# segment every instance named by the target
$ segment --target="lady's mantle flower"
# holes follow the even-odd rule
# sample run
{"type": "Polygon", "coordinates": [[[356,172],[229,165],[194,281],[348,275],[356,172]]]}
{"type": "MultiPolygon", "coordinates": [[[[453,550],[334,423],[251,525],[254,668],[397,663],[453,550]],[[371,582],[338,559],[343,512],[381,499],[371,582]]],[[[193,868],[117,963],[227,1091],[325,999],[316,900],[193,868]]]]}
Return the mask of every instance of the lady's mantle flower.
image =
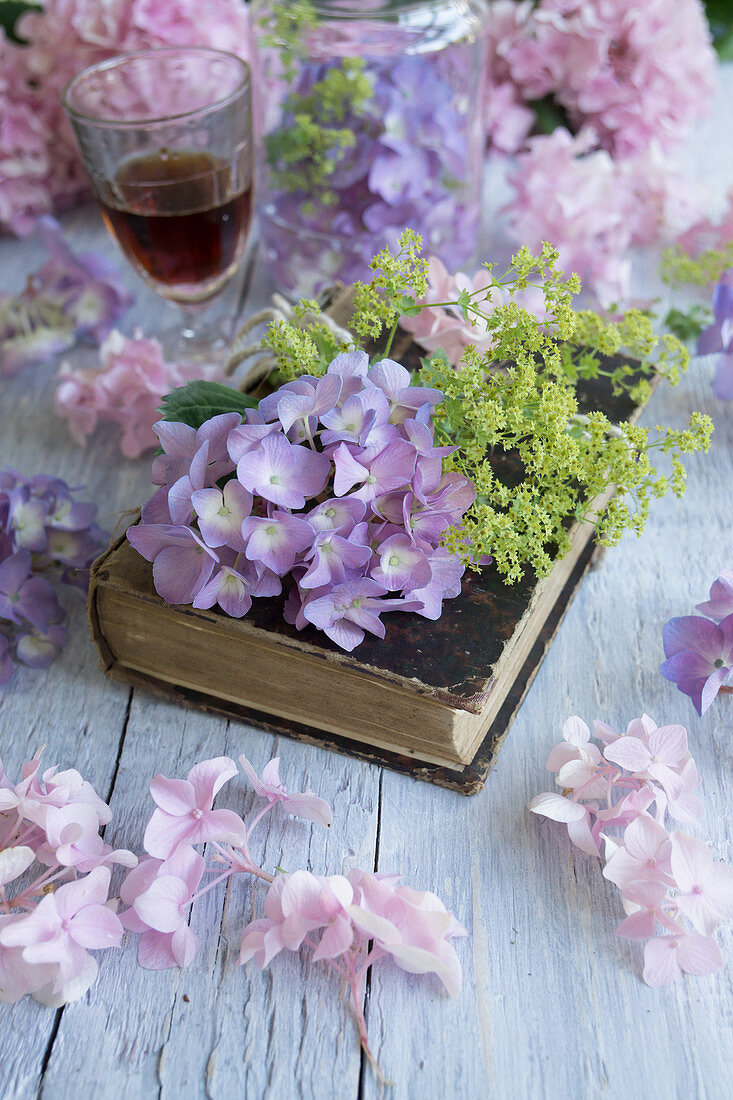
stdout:
{"type": "Polygon", "coordinates": [[[698,714],[702,715],[710,706],[728,678],[733,667],[733,614],[729,614],[717,624],[698,616],[686,616],[672,619],[665,626],[663,632],[664,651],[667,659],[660,668],[664,677],[676,683],[680,691],[689,695],[698,714]]]}

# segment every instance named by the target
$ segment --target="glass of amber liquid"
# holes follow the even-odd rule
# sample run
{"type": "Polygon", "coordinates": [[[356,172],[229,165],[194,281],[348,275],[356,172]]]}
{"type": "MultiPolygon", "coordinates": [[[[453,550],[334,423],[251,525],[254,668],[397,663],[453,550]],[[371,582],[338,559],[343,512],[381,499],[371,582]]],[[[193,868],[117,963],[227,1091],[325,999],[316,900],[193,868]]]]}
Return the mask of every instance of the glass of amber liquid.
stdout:
{"type": "Polygon", "coordinates": [[[215,343],[206,323],[206,307],[235,275],[244,254],[252,218],[253,161],[250,68],[236,55],[204,47],[170,47],[119,55],[76,74],[63,91],[64,108],[74,128],[85,165],[107,227],[139,274],[158,294],[183,308],[182,322],[176,330],[181,346],[201,356],[215,343]]]}

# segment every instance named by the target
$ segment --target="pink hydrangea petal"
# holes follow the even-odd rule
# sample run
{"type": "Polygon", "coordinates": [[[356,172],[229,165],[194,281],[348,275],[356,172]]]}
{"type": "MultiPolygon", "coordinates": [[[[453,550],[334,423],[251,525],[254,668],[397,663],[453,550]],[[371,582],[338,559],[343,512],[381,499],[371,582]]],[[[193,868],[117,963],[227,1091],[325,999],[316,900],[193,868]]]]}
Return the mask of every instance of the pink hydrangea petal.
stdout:
{"type": "Polygon", "coordinates": [[[104,905],[91,905],[86,907],[74,917],[72,924],[72,934],[74,939],[78,944],[86,949],[99,949],[111,947],[118,947],[124,930],[117,915],[104,905]]]}
{"type": "Polygon", "coordinates": [[[685,972],[695,976],[707,976],[716,972],[724,966],[724,960],[717,942],[710,937],[702,935],[696,932],[690,932],[683,938],[678,949],[679,965],[685,972]]]}
{"type": "Polygon", "coordinates": [[[27,846],[21,846],[0,850],[0,887],[12,881],[23,873],[34,861],[36,857],[33,849],[27,846]]]}
{"type": "Polygon", "coordinates": [[[177,961],[172,951],[172,935],[168,933],[161,933],[154,931],[146,931],[141,937],[138,944],[137,960],[140,966],[146,969],[155,970],[166,969],[177,965],[177,961]]]}
{"type": "Polygon", "coordinates": [[[673,766],[679,762],[688,751],[687,734],[685,728],[680,725],[672,725],[658,728],[649,735],[648,744],[649,750],[653,755],[657,755],[663,763],[673,766]]]}
{"type": "Polygon", "coordinates": [[[645,940],[654,936],[656,925],[654,913],[644,909],[640,909],[626,918],[617,926],[615,933],[617,937],[635,940],[645,940]]]}
{"type": "Polygon", "coordinates": [[[192,784],[188,781],[174,778],[170,779],[159,773],[153,779],[150,784],[150,792],[157,805],[166,813],[177,816],[188,814],[197,806],[196,796],[192,784]]]}
{"type": "Polygon", "coordinates": [[[707,845],[702,841],[680,832],[674,832],[671,838],[671,867],[676,882],[682,892],[686,893],[692,890],[695,885],[706,880],[710,874],[713,864],[712,855],[707,845]]]}
{"type": "Polygon", "coordinates": [[[636,737],[623,736],[604,749],[604,755],[607,760],[631,772],[643,771],[650,763],[651,755],[646,745],[636,737]]]}
{"type": "Polygon", "coordinates": [[[239,760],[242,767],[257,795],[261,797],[268,797],[264,787],[251,764],[244,754],[240,754],[239,760]]]}
{"type": "Polygon", "coordinates": [[[157,808],[153,813],[146,828],[143,841],[144,848],[150,855],[163,860],[167,859],[179,844],[189,840],[192,831],[193,819],[188,816],[172,816],[157,808]]]}
{"type": "Polygon", "coordinates": [[[246,829],[242,820],[235,812],[227,809],[208,811],[202,818],[196,821],[187,838],[189,843],[196,844],[203,843],[210,840],[217,840],[238,845],[244,844],[246,834],[246,829]]]}
{"type": "Polygon", "coordinates": [[[85,876],[56,889],[54,895],[57,910],[62,920],[69,919],[85,907],[91,905],[102,905],[107,901],[111,876],[110,868],[104,867],[98,867],[85,876]]]}
{"type": "Polygon", "coordinates": [[[565,721],[562,728],[562,736],[565,741],[577,747],[583,747],[590,741],[590,731],[587,725],[583,720],[576,716],[572,716],[565,721]]]}
{"type": "Polygon", "coordinates": [[[644,949],[644,962],[643,979],[649,986],[658,987],[673,982],[680,973],[680,966],[678,961],[676,944],[678,939],[676,936],[664,935],[649,940],[644,949]]]}
{"type": "Polygon", "coordinates": [[[196,805],[201,808],[209,809],[216,795],[226,782],[239,773],[236,763],[230,757],[218,757],[198,763],[188,772],[188,780],[195,792],[196,805]]]}
{"type": "Polygon", "coordinates": [[[283,808],[288,812],[305,820],[311,821],[329,827],[332,821],[332,813],[331,808],[327,802],[316,795],[311,790],[303,793],[296,793],[285,795],[282,799],[283,808]]]}
{"type": "Polygon", "coordinates": [[[190,901],[191,895],[187,885],[179,878],[169,875],[160,875],[150,886],[147,891],[138,896],[134,904],[135,911],[148,926],[156,931],[166,933],[175,931],[185,919],[184,908],[190,901]]]}
{"type": "Polygon", "coordinates": [[[170,950],[177,965],[181,968],[186,968],[193,962],[199,946],[199,939],[188,925],[184,923],[173,933],[170,943],[170,950]]]}
{"type": "Polygon", "coordinates": [[[353,942],[354,936],[353,928],[350,920],[345,916],[337,919],[325,930],[313,955],[314,960],[335,958],[342,954],[350,948],[353,942]]]}
{"type": "Polygon", "coordinates": [[[566,822],[581,820],[587,815],[584,807],[560,795],[550,792],[545,792],[533,798],[528,807],[531,812],[545,816],[557,821],[566,822]]]}

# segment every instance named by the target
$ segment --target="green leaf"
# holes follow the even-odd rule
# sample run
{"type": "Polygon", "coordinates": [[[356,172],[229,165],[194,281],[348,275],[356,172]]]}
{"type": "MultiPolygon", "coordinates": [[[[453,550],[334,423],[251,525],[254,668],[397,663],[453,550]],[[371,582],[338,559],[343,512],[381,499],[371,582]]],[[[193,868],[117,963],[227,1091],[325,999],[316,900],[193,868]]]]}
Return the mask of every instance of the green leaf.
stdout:
{"type": "Polygon", "coordinates": [[[0,0],[0,26],[10,40],[18,44],[26,44],[24,40],[17,36],[15,32],[15,26],[19,17],[29,11],[43,11],[42,5],[28,0],[0,0]]]}
{"type": "Polygon", "coordinates": [[[457,298],[458,304],[462,311],[463,320],[468,320],[468,310],[472,303],[471,295],[466,288],[460,290],[457,298]]]}
{"type": "Polygon", "coordinates": [[[693,305],[687,312],[674,308],[670,309],[665,318],[664,323],[670,331],[682,341],[687,342],[697,338],[705,327],[712,322],[712,311],[704,305],[693,305]]]}
{"type": "Polygon", "coordinates": [[[209,419],[219,414],[235,411],[243,415],[248,409],[257,407],[257,401],[233,388],[219,383],[201,380],[195,380],[173,391],[165,396],[159,410],[164,420],[182,422],[196,429],[209,419]]]}

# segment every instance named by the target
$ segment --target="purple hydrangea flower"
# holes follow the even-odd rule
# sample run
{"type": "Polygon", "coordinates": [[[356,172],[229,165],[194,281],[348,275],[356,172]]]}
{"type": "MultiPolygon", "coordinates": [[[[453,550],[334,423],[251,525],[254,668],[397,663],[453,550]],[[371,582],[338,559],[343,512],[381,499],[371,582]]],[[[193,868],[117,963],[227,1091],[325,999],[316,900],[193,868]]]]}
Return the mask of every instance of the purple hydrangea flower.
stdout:
{"type": "Polygon", "coordinates": [[[252,597],[249,591],[249,586],[244,576],[229,567],[225,566],[220,569],[199,591],[193,600],[193,607],[207,609],[218,604],[224,612],[232,617],[241,618],[248,612],[252,603],[252,597]]]}
{"type": "Polygon", "coordinates": [[[672,619],[665,626],[663,632],[664,651],[667,659],[661,667],[662,674],[668,679],[676,683],[679,690],[689,695],[698,714],[702,715],[710,706],[721,688],[728,678],[733,667],[733,614],[729,614],[717,625],[709,620],[698,616],[686,616],[672,619]]]}
{"type": "Polygon", "coordinates": [[[240,482],[250,491],[277,505],[288,508],[302,508],[306,500],[315,497],[325,486],[330,470],[330,463],[325,455],[290,443],[283,434],[270,434],[263,439],[257,451],[246,454],[238,463],[237,474],[240,482]]]}
{"type": "Polygon", "coordinates": [[[91,562],[101,549],[107,538],[94,522],[96,506],[77,500],[65,482],[48,474],[27,478],[6,466],[0,473],[0,686],[12,679],[14,659],[33,668],[44,668],[55,658],[65,639],[64,612],[50,578],[86,591],[91,562]]]}
{"type": "Polygon", "coordinates": [[[166,602],[173,604],[190,604],[209,579],[219,558],[216,554],[193,529],[185,525],[143,524],[129,528],[127,537],[137,551],[153,564],[153,576],[156,589],[166,602]]]}
{"type": "Polygon", "coordinates": [[[191,502],[198,519],[198,523],[201,534],[209,546],[215,548],[226,545],[237,551],[244,551],[245,542],[242,536],[242,524],[251,513],[253,498],[251,493],[235,478],[226,483],[222,491],[216,488],[195,490],[192,494],[191,502]]]}
{"type": "Polygon", "coordinates": [[[426,554],[416,546],[409,535],[398,533],[390,536],[381,543],[377,551],[379,562],[371,571],[371,576],[390,591],[413,590],[428,586],[431,580],[431,568],[426,554]]]}
{"type": "Polygon", "coordinates": [[[360,485],[353,495],[367,503],[376,497],[405,485],[411,481],[415,469],[416,455],[414,447],[406,441],[398,438],[390,445],[363,450],[357,459],[347,444],[341,443],[334,453],[335,472],[334,479],[334,489],[337,496],[343,496],[356,485],[360,485]]]}
{"type": "Polygon", "coordinates": [[[41,236],[48,253],[48,260],[28,281],[26,288],[20,294],[4,296],[0,299],[0,355],[1,373],[11,375],[28,366],[46,361],[71,347],[79,337],[101,343],[133,302],[133,297],[124,286],[120,272],[102,255],[94,253],[75,255],[66,242],[60,224],[49,216],[43,216],[37,221],[41,236]]]}
{"type": "MultiPolygon", "coordinates": [[[[442,461],[452,449],[433,446],[432,410],[443,395],[409,385],[409,375],[399,364],[386,360],[371,370],[364,352],[337,355],[322,380],[305,377],[280,388],[242,418],[215,418],[197,430],[169,424],[156,426],[165,453],[154,461],[154,482],[163,482],[143,509],[142,522],[128,531],[129,542],[153,564],[153,580],[160,595],[169,602],[219,609],[237,618],[247,614],[255,598],[280,594],[283,578],[288,591],[283,615],[300,630],[314,625],[344,649],[353,649],[368,631],[383,636],[382,611],[413,610],[437,619],[444,599],[458,594],[464,565],[438,545],[447,526],[458,523],[476,495],[472,485],[459,474],[442,474],[442,461]]],[[[55,531],[55,537],[73,538],[74,532],[55,531]]],[[[27,518],[29,537],[33,537],[32,512],[27,518]]],[[[65,511],[59,520],[72,523],[65,511]]]]}
{"type": "Polygon", "coordinates": [[[385,636],[385,628],[379,617],[381,613],[391,610],[414,610],[419,606],[417,602],[397,599],[381,599],[386,593],[384,586],[368,577],[360,580],[339,585],[331,591],[307,604],[303,610],[305,618],[324,632],[330,638],[347,651],[353,650],[363,639],[367,631],[381,638],[385,636]]]}
{"type": "Polygon", "coordinates": [[[288,511],[276,510],[268,517],[250,517],[242,523],[242,534],[246,541],[245,555],[251,561],[261,562],[280,576],[284,576],[292,568],[299,553],[309,548],[314,540],[313,530],[305,520],[294,517],[288,511]]]}
{"type": "Polygon", "coordinates": [[[24,619],[38,630],[44,631],[49,624],[60,619],[62,612],[52,585],[42,577],[33,576],[30,551],[23,549],[10,556],[0,563],[0,616],[17,625],[23,625],[24,619]]]}
{"type": "Polygon", "coordinates": [[[37,220],[41,236],[50,258],[35,276],[37,288],[47,297],[56,302],[63,313],[72,319],[76,336],[86,337],[100,345],[134,301],[134,296],[126,289],[120,270],[103,255],[91,252],[75,255],[65,240],[61,226],[54,218],[44,215],[37,220]]]}

